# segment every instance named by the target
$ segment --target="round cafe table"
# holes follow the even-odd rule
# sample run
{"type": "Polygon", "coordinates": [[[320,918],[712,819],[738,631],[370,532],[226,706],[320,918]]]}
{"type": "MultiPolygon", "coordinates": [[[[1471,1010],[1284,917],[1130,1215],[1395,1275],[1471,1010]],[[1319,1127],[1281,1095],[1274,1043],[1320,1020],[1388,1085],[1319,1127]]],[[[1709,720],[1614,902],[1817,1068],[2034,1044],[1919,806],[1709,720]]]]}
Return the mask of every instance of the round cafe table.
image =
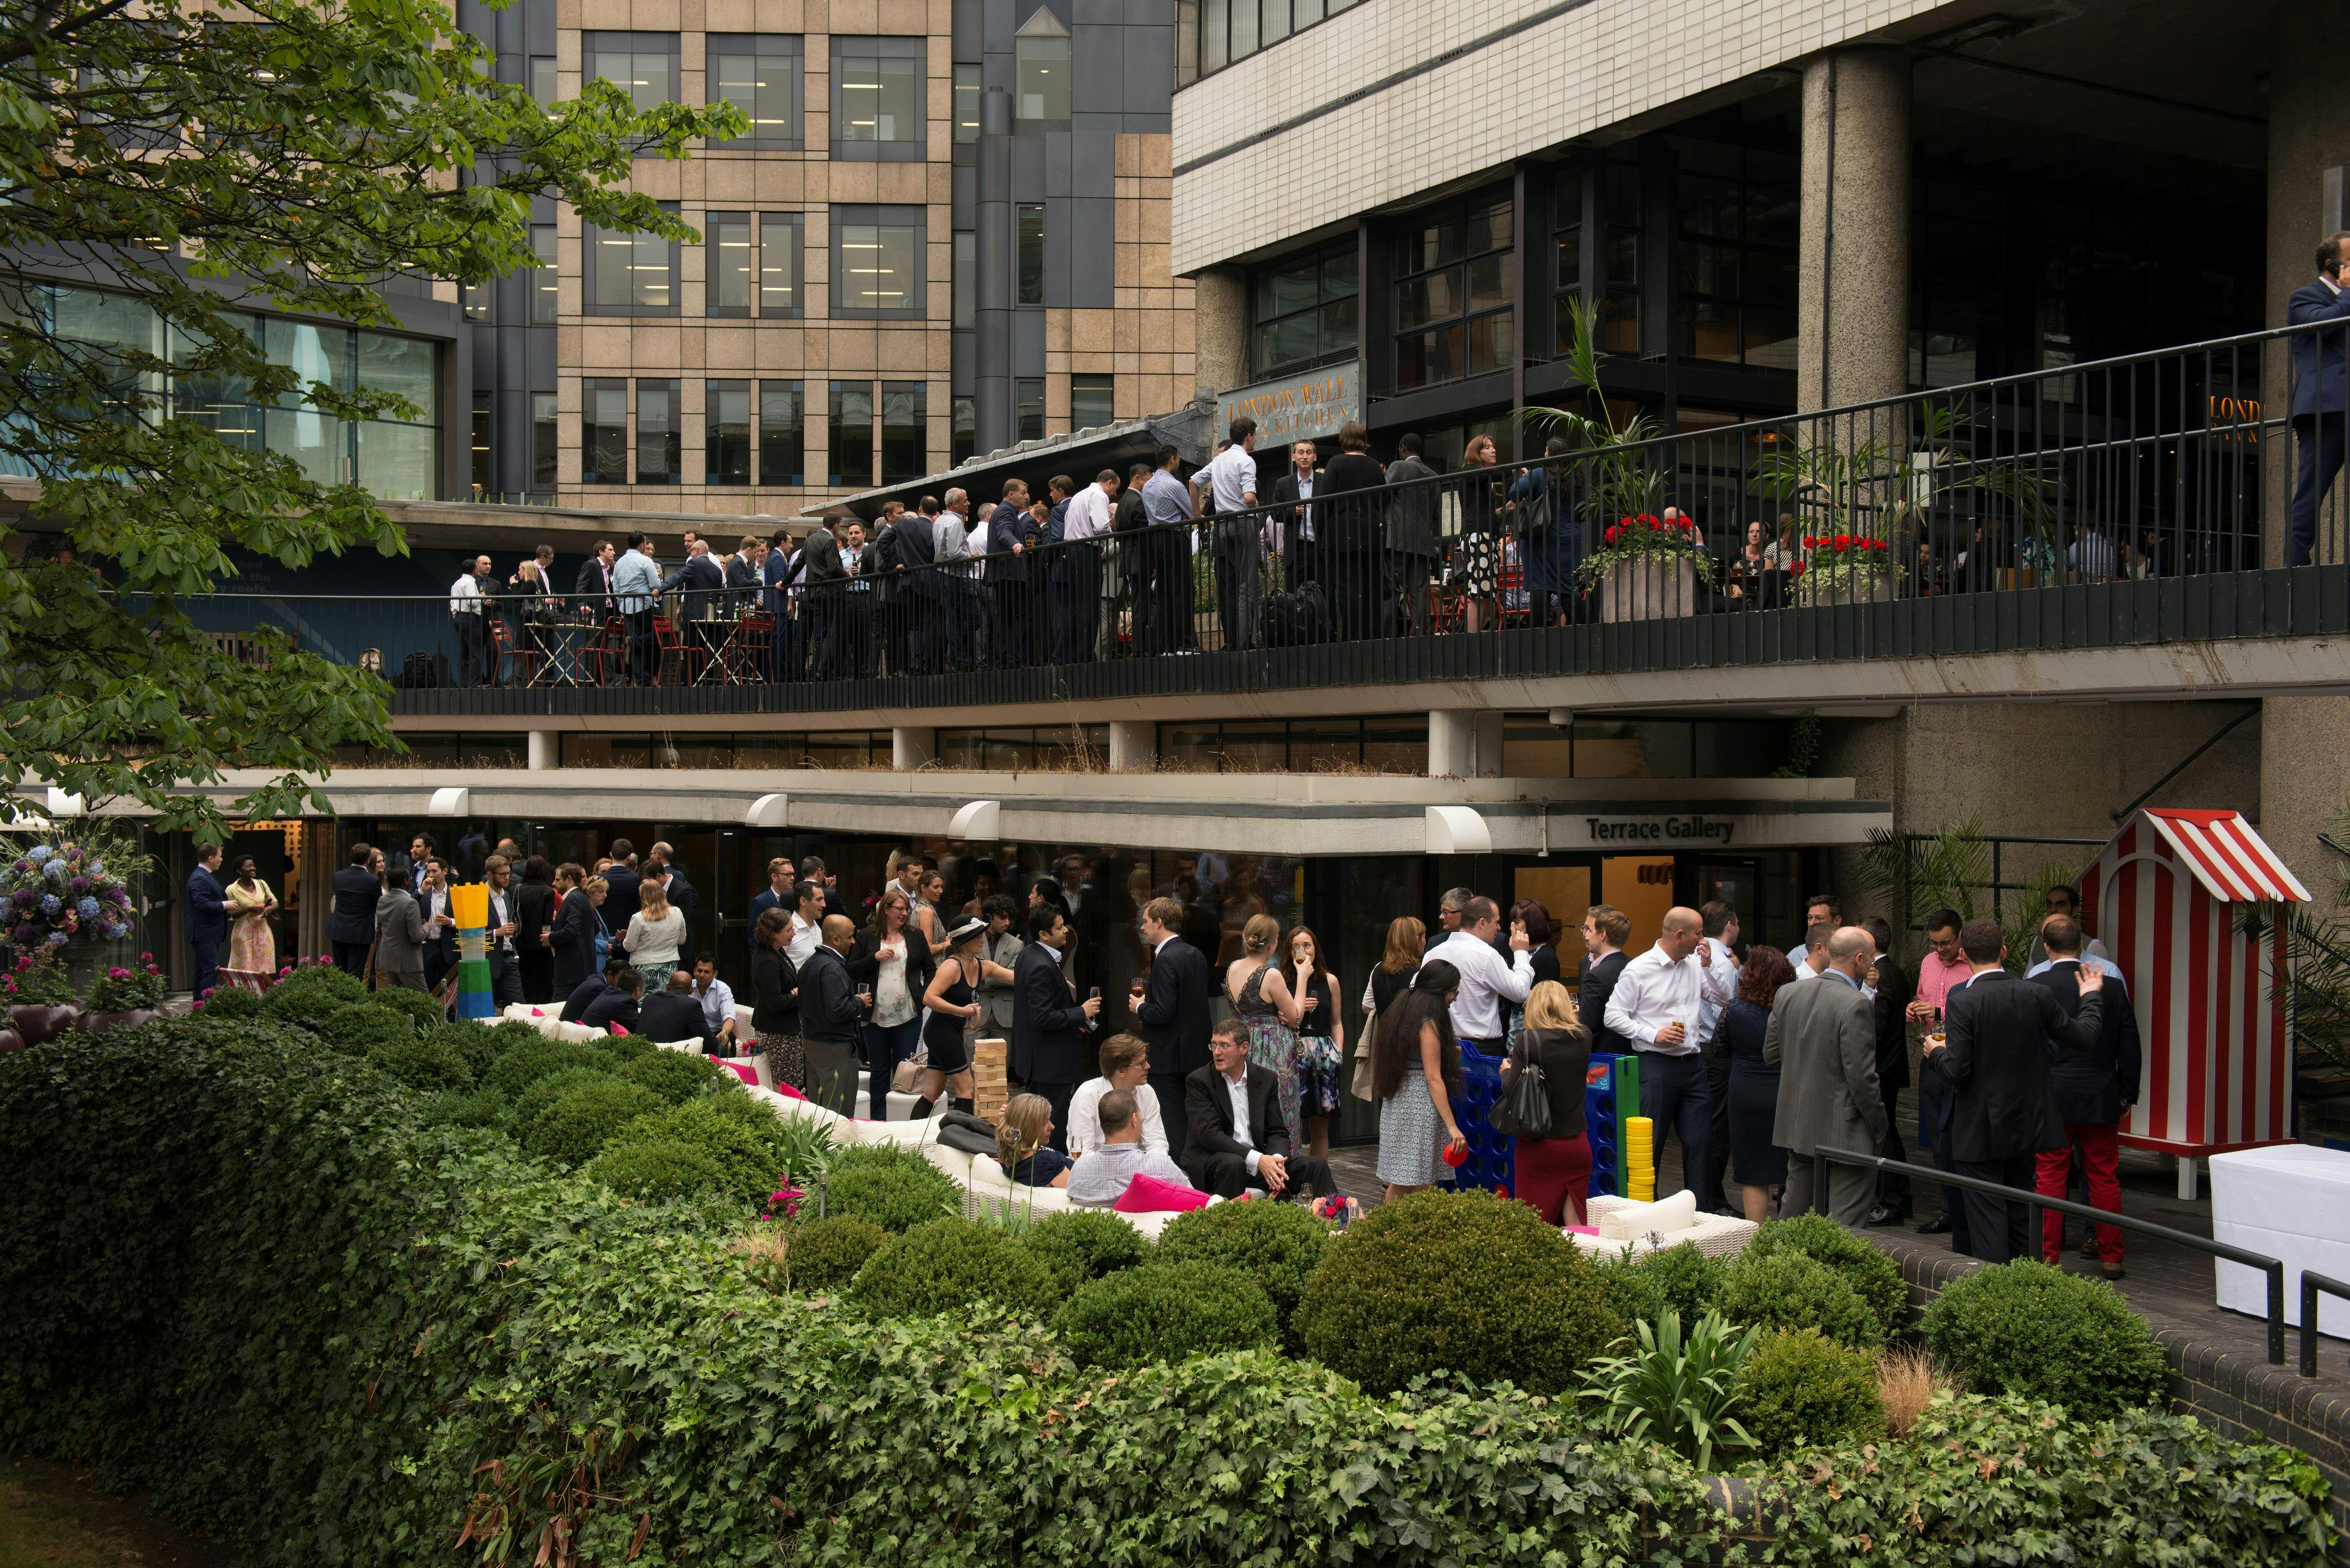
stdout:
{"type": "Polygon", "coordinates": [[[530,684],[536,686],[567,686],[579,684],[584,677],[584,656],[588,644],[602,629],[594,623],[563,622],[528,628],[546,655],[533,674],[530,684]]]}

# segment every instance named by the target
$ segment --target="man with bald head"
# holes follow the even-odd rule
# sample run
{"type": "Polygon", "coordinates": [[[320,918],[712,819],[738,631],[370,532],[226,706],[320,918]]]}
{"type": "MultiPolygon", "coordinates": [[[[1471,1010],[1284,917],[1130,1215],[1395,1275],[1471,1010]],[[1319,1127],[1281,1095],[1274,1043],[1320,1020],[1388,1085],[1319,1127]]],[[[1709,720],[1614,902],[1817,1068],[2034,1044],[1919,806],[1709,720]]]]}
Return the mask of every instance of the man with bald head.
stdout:
{"type": "MultiPolygon", "coordinates": [[[[1702,934],[1702,919],[1695,909],[1677,906],[1665,913],[1657,942],[1624,964],[1600,1022],[1640,1054],[1640,1114],[1651,1120],[1654,1154],[1660,1158],[1668,1134],[1679,1136],[1684,1178],[1692,1182],[1711,1168],[1711,1098],[1700,1046],[1700,1015],[1708,1002],[1719,1009],[1735,997],[1736,975],[1732,965],[1718,961],[1702,934]]],[[[1722,1205],[1722,1192],[1697,1192],[1698,1209],[1708,1212],[1722,1205]]]]}
{"type": "Polygon", "coordinates": [[[1821,1147],[1863,1154],[1876,1153],[1890,1126],[1878,1082],[1874,1003],[1863,990],[1877,961],[1875,942],[1866,930],[1846,925],[1835,929],[1825,945],[1825,966],[1809,984],[1781,987],[1765,1034],[1764,1062],[1782,1070],[1772,1141],[1789,1152],[1788,1172],[1781,1212],[1792,1216],[1822,1205],[1840,1225],[1856,1229],[1864,1223],[1873,1202],[1877,1175],[1866,1168],[1834,1163],[1828,1168],[1826,1191],[1817,1190],[1812,1152],[1821,1147]]]}
{"type": "Polygon", "coordinates": [[[847,916],[828,915],[821,922],[820,941],[797,971],[800,1025],[806,1066],[808,1097],[842,1116],[853,1116],[861,1057],[859,1048],[860,1025],[870,999],[859,994],[845,959],[855,940],[855,925],[847,916]]]}

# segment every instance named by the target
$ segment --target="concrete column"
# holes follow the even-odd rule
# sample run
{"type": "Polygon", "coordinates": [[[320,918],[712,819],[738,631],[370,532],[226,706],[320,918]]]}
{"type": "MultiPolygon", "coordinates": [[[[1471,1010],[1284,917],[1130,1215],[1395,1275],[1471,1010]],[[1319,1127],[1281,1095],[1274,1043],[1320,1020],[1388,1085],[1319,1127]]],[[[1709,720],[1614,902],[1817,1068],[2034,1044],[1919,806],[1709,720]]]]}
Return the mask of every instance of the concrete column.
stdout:
{"type": "Polygon", "coordinates": [[[1909,275],[1911,61],[1898,50],[1861,47],[1819,57],[1805,67],[1803,85],[1798,381],[1798,408],[1810,410],[1901,395],[1908,388],[1908,302],[1909,275]]]}
{"type": "Polygon", "coordinates": [[[1151,721],[1111,721],[1108,726],[1109,768],[1114,772],[1146,772],[1154,770],[1158,762],[1157,724],[1151,721]]]}
{"type": "Polygon", "coordinates": [[[528,732],[528,768],[533,771],[550,771],[559,767],[559,736],[556,731],[534,729],[528,732]]]}
{"type": "Polygon", "coordinates": [[[1195,358],[1197,394],[1211,400],[1219,394],[1244,385],[1249,381],[1247,284],[1245,273],[1235,267],[1213,267],[1194,278],[1195,358]]]}
{"type": "Polygon", "coordinates": [[[1429,715],[1430,750],[1429,774],[1432,777],[1482,778],[1501,776],[1503,718],[1503,713],[1471,710],[1434,710],[1429,715]]]}
{"type": "Polygon", "coordinates": [[[892,727],[892,769],[899,771],[915,771],[934,761],[936,756],[935,731],[929,728],[892,727]]]}

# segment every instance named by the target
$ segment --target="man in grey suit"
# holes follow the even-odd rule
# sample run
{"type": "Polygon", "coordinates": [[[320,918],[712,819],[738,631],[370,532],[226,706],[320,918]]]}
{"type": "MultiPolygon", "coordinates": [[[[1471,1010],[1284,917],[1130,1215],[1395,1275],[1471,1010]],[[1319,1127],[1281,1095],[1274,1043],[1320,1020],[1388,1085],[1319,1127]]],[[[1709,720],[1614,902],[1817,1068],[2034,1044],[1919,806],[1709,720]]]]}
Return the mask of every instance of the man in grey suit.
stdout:
{"type": "Polygon", "coordinates": [[[1387,542],[1394,590],[1404,601],[1406,620],[1414,635],[1425,634],[1430,627],[1430,580],[1442,548],[1439,535],[1440,512],[1437,487],[1430,483],[1413,484],[1409,482],[1434,480],[1438,472],[1423,459],[1421,439],[1409,432],[1398,440],[1399,459],[1386,470],[1389,486],[1405,486],[1390,498],[1387,542]]]}
{"type": "Polygon", "coordinates": [[[1812,983],[1781,988],[1765,1033],[1764,1064],[1782,1069],[1772,1141],[1790,1155],[1782,1213],[1807,1212],[1825,1196],[1831,1217],[1846,1228],[1859,1228],[1872,1205],[1877,1174],[1863,1167],[1830,1165],[1825,1195],[1815,1191],[1812,1150],[1818,1147],[1871,1154],[1882,1141],[1889,1125],[1877,1082],[1874,1007],[1862,987],[1877,958],[1872,937],[1857,927],[1837,929],[1827,944],[1827,966],[1812,983]]]}
{"type": "Polygon", "coordinates": [[[410,892],[407,863],[397,857],[388,860],[382,878],[384,891],[375,911],[376,938],[375,964],[379,985],[426,992],[424,971],[425,920],[416,899],[410,892]]]}

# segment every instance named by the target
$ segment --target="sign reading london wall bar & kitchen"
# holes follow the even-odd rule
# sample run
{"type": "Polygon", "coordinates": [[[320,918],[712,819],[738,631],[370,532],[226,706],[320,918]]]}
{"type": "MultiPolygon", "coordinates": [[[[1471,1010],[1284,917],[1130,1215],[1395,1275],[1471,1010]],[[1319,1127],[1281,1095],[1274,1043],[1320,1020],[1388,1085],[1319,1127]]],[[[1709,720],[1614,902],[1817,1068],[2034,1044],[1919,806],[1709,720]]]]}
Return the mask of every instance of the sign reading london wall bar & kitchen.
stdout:
{"type": "Polygon", "coordinates": [[[1362,418],[1361,377],[1358,360],[1318,369],[1305,374],[1234,389],[1219,397],[1214,436],[1222,439],[1233,420],[1246,415],[1257,423],[1257,451],[1263,452],[1301,440],[1335,438],[1344,423],[1362,418]]]}

